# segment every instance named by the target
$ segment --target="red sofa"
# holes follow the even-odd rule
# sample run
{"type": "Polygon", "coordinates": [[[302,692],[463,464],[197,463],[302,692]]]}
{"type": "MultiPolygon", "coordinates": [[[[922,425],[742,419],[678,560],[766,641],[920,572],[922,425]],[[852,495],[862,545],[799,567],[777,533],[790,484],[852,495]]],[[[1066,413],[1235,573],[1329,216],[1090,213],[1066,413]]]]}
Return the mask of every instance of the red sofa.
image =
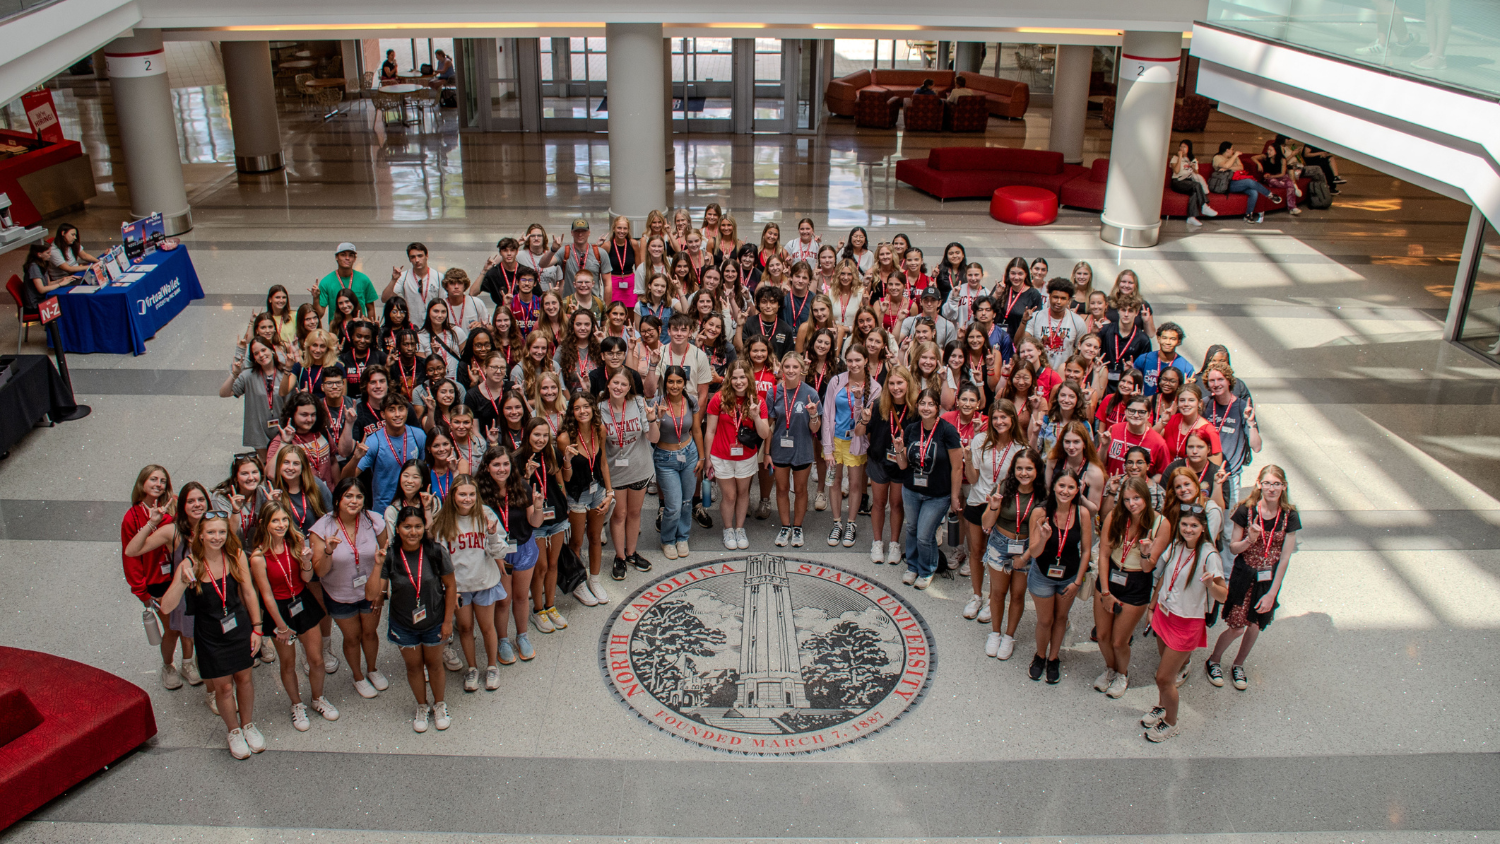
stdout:
{"type": "MultiPolygon", "coordinates": [[[[878,69],[860,71],[830,82],[825,91],[825,102],[831,113],[847,117],[854,116],[859,93],[864,90],[879,89],[898,99],[910,98],[926,79],[933,79],[935,91],[944,96],[954,87],[956,72],[943,70],[911,70],[878,69]]],[[[1009,118],[1023,117],[1029,106],[1029,86],[1017,81],[967,72],[962,74],[969,88],[982,92],[991,115],[1009,118]]]]}
{"type": "MultiPolygon", "coordinates": [[[[1064,184],[1059,192],[1060,203],[1066,206],[1097,211],[1103,210],[1109,163],[1109,159],[1097,159],[1084,174],[1064,184]]],[[[1227,194],[1209,193],[1209,205],[1221,215],[1244,215],[1246,207],[1246,194],[1227,194]]],[[[1161,212],[1163,216],[1186,216],[1189,196],[1172,191],[1167,185],[1170,181],[1170,172],[1163,174],[1164,188],[1161,212]]],[[[1285,203],[1274,204],[1262,199],[1258,206],[1259,211],[1285,210],[1285,203]]],[[[1213,170],[1211,162],[1201,162],[1200,172],[1206,180],[1213,170]]],[[[1250,168],[1249,172],[1258,178],[1259,172],[1253,161],[1244,157],[1243,162],[1250,168]]],[[[1305,193],[1308,187],[1308,180],[1302,179],[1297,184],[1305,193]]],[[[1287,190],[1279,190],[1280,195],[1286,196],[1287,190]]]]}
{"type": "Polygon", "coordinates": [[[1013,185],[1024,185],[1044,188],[1057,194],[1067,182],[1087,173],[1082,166],[1064,164],[1062,154],[1058,152],[999,147],[945,147],[932,149],[926,159],[905,159],[897,162],[896,179],[941,199],[978,197],[989,199],[996,188],[1013,185]]]}
{"type": "Polygon", "coordinates": [[[46,654],[0,646],[0,795],[0,829],[6,828],[156,735],[157,730],[149,697],[140,687],[96,668],[46,654]]]}

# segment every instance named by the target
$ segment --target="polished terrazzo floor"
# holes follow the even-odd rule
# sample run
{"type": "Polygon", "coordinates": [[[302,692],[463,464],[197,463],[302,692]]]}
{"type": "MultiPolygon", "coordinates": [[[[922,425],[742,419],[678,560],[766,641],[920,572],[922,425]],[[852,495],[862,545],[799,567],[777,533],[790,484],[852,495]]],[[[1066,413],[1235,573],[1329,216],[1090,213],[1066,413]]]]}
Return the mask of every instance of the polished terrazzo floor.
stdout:
{"type": "MultiPolygon", "coordinates": [[[[1004,664],[982,656],[985,629],[960,617],[967,581],[939,579],[927,593],[904,592],[929,625],[940,660],[925,698],[895,725],[867,740],[786,761],[729,757],[656,732],[614,700],[598,668],[598,634],[610,612],[559,601],[571,628],[537,638],[538,659],[504,669],[499,693],[453,694],[454,726],[444,733],[412,734],[408,691],[398,685],[371,702],[355,697],[345,668],[328,685],[342,720],[293,732],[273,668],[256,670],[257,699],[271,751],[241,764],[224,753],[222,727],[195,690],[162,691],[134,602],[119,579],[118,522],[138,466],[163,461],[177,481],[219,482],[240,442],[240,403],[216,397],[233,342],[271,282],[302,290],[330,268],[333,244],[354,240],[365,271],[380,280],[412,239],[430,244],[435,266],[477,270],[496,240],[538,220],[556,232],[581,213],[602,229],[609,200],[606,137],[489,135],[383,130],[362,109],[325,123],[291,108],[282,116],[289,169],[272,177],[236,177],[220,88],[176,91],[196,228],[185,238],[207,293],[134,357],[75,356],[69,360],[89,419],[35,432],[0,465],[0,574],[6,581],[0,640],[74,658],[135,680],[153,696],[161,735],[148,746],[0,837],[7,840],[411,840],[467,840],[487,834],[540,840],[901,839],[1391,842],[1495,840],[1496,634],[1500,626],[1500,427],[1492,413],[1500,378],[1488,363],[1439,339],[1468,209],[1355,165],[1334,209],[1248,226],[1234,218],[1190,234],[1175,220],[1156,249],[1120,252],[1097,239],[1097,216],[1071,210],[1046,229],[1013,229],[990,220],[984,202],[940,202],[893,182],[894,160],[974,138],[859,130],[838,120],[819,138],[678,136],[677,203],[698,210],[711,200],[756,223],[813,216],[826,238],[863,224],[879,240],[903,231],[924,248],[958,240],[992,269],[1013,255],[1046,256],[1055,268],[1088,259],[1102,278],[1133,267],[1157,311],[1185,326],[1189,358],[1222,341],[1255,394],[1267,446],[1256,462],[1286,466],[1305,527],[1277,618],[1249,660],[1250,691],[1211,688],[1198,673],[1183,689],[1183,735],[1164,746],[1147,746],[1134,722],[1156,697],[1146,684],[1111,702],[1087,687],[1102,665],[1096,649],[1081,643],[1065,652],[1061,685],[1031,684],[1023,675],[1033,616],[1022,619],[1017,657],[1004,664]]],[[[85,137],[102,192],[76,220],[92,243],[109,240],[122,216],[109,98],[83,83],[62,96],[69,135],[85,137]]],[[[851,551],[827,551],[828,514],[811,514],[805,558],[839,564],[899,589],[900,568],[868,564],[865,535],[851,551]]],[[[1041,109],[1019,122],[992,124],[985,143],[1045,147],[1048,114],[1041,109]]],[[[1258,147],[1267,132],[1216,115],[1199,140],[1258,147]]],[[[717,531],[698,531],[694,561],[721,555],[717,531]]],[[[1106,153],[1109,132],[1091,122],[1087,156],[1106,153]]],[[[1137,647],[1134,666],[1143,679],[1155,668],[1153,648],[1137,647]]],[[[769,547],[774,521],[750,523],[756,547],[769,547]]],[[[623,585],[605,581],[617,598],[649,580],[634,571],[623,585]]],[[[380,660],[396,681],[397,655],[386,646],[380,660]]],[[[642,542],[660,572],[674,568],[642,542]]],[[[1092,622],[1079,605],[1074,630],[1092,622]]]]}

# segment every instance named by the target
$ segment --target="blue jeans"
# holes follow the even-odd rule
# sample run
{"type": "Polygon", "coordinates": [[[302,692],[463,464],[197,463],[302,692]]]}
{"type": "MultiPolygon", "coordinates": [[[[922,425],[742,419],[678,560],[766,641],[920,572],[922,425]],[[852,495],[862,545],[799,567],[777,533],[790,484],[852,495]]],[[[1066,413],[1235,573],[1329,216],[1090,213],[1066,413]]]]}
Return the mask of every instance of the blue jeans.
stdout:
{"type": "Polygon", "coordinates": [[[665,545],[688,540],[692,523],[690,502],[695,484],[698,455],[695,443],[688,442],[684,448],[676,451],[661,449],[653,449],[653,460],[662,501],[661,543],[665,545]]]}
{"type": "Polygon", "coordinates": [[[1257,208],[1259,197],[1264,196],[1269,198],[1272,194],[1270,189],[1253,179],[1236,179],[1231,182],[1228,193],[1248,193],[1246,208],[1246,214],[1254,214],[1257,208]]]}
{"type": "Polygon", "coordinates": [[[936,573],[939,560],[935,534],[939,525],[950,510],[951,495],[927,496],[904,486],[902,491],[906,522],[905,532],[907,568],[921,577],[929,577],[936,573]]]}

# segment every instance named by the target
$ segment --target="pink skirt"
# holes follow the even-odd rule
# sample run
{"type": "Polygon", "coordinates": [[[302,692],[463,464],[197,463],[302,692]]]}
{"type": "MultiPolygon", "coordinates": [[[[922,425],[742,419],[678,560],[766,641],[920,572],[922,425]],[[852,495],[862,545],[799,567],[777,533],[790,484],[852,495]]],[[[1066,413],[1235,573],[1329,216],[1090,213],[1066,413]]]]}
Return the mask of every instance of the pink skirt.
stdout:
{"type": "Polygon", "coordinates": [[[1164,612],[1158,605],[1152,616],[1151,624],[1152,629],[1165,645],[1173,651],[1189,653],[1198,648],[1207,646],[1206,626],[1205,619],[1201,616],[1194,619],[1184,618],[1164,612]]]}
{"type": "Polygon", "coordinates": [[[635,275],[616,275],[612,274],[608,276],[610,287],[609,301],[621,301],[630,309],[634,309],[637,302],[637,295],[634,289],[635,285],[635,275]]]}

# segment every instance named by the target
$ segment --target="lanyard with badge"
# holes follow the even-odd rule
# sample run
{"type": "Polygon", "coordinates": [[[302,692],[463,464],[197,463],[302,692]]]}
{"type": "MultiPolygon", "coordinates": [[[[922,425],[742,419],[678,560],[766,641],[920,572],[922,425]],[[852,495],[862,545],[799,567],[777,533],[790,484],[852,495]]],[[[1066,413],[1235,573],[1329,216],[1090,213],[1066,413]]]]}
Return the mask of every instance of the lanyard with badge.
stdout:
{"type": "Polygon", "coordinates": [[[597,494],[599,489],[595,474],[595,465],[599,452],[599,442],[590,428],[590,441],[585,448],[580,431],[579,441],[578,445],[582,448],[589,470],[589,494],[592,496],[597,494]]]}
{"type": "MultiPolygon", "coordinates": [[[[677,417],[672,416],[670,399],[662,403],[662,412],[672,424],[677,443],[681,444],[683,440],[683,432],[689,418],[690,413],[686,398],[684,395],[681,415],[677,417]]],[[[685,464],[687,456],[684,448],[680,448],[675,452],[677,464],[685,464]]]]}
{"type": "MultiPolygon", "coordinates": [[[[293,591],[294,583],[291,562],[291,554],[288,546],[284,545],[283,551],[280,555],[268,554],[267,556],[274,560],[282,572],[288,587],[288,591],[293,591]]],[[[294,616],[301,613],[303,606],[300,594],[294,594],[288,607],[288,614],[294,616]]]]}
{"type": "Polygon", "coordinates": [[[353,555],[355,576],[352,580],[352,586],[356,588],[363,587],[368,580],[369,575],[360,573],[360,555],[355,541],[358,537],[358,522],[356,522],[355,536],[351,538],[343,523],[342,518],[335,518],[336,522],[346,543],[353,555]]]}
{"type": "Polygon", "coordinates": [[[1018,490],[1015,497],[1016,517],[1016,523],[1015,532],[1018,539],[1007,539],[1007,553],[1012,556],[1017,556],[1025,552],[1028,543],[1020,538],[1023,526],[1031,511],[1035,498],[1035,491],[1028,495],[1026,506],[1022,507],[1018,490]]]}
{"type": "Polygon", "coordinates": [[[399,552],[404,568],[415,591],[414,608],[412,615],[412,624],[418,624],[425,620],[427,612],[421,601],[422,579],[424,557],[422,549],[419,545],[418,554],[418,565],[416,574],[414,578],[404,548],[399,552]]]}
{"type": "Polygon", "coordinates": [[[1173,568],[1167,591],[1169,595],[1173,592],[1178,577],[1181,572],[1184,563],[1195,556],[1195,553],[1184,547],[1174,561],[1173,568]]]}
{"type": "Polygon", "coordinates": [[[1066,526],[1060,528],[1060,533],[1057,537],[1057,543],[1053,561],[1047,571],[1047,577],[1054,580],[1059,580],[1063,578],[1066,570],[1063,560],[1063,556],[1068,534],[1071,530],[1076,520],[1076,505],[1070,509],[1066,526]]]}
{"type": "MultiPolygon", "coordinates": [[[[782,388],[783,406],[783,412],[786,428],[779,440],[779,446],[782,448],[794,448],[795,444],[792,434],[791,428],[792,420],[792,412],[794,405],[789,402],[790,396],[785,388],[782,388]]],[[[774,401],[774,391],[773,393],[773,403],[774,401]]]]}
{"type": "Polygon", "coordinates": [[[543,521],[551,521],[555,516],[555,510],[552,504],[550,493],[545,455],[538,452],[535,456],[538,461],[538,469],[534,476],[539,478],[540,484],[540,491],[543,496],[545,504],[543,511],[543,521]]]}
{"type": "Polygon", "coordinates": [[[924,440],[919,424],[918,435],[917,465],[913,472],[913,486],[928,488],[931,469],[926,466],[926,458],[940,424],[942,420],[935,420],[930,433],[924,440]]]}
{"type": "Polygon", "coordinates": [[[735,438],[729,448],[729,453],[732,458],[741,458],[744,456],[745,448],[738,440],[738,436],[744,421],[744,415],[740,412],[736,411],[732,416],[733,422],[732,426],[733,436],[735,438]]]}
{"type": "Polygon", "coordinates": [[[237,628],[238,623],[237,616],[230,614],[230,608],[227,602],[227,587],[230,574],[226,558],[225,563],[224,587],[220,587],[218,578],[215,578],[209,569],[210,579],[209,581],[221,599],[223,614],[220,620],[222,633],[227,633],[237,628]]]}
{"type": "Polygon", "coordinates": [[[847,381],[842,389],[845,403],[849,410],[851,427],[840,434],[840,439],[852,439],[853,433],[853,426],[857,424],[864,408],[864,393],[862,389],[858,394],[850,392],[847,381]]]}
{"type": "MultiPolygon", "coordinates": [[[[1262,560],[1271,560],[1270,550],[1273,543],[1275,533],[1279,527],[1284,513],[1279,507],[1277,514],[1272,521],[1271,529],[1267,531],[1264,526],[1264,520],[1259,511],[1259,505],[1252,509],[1252,515],[1260,521],[1262,529],[1262,560]]],[[[1270,569],[1257,570],[1257,582],[1269,582],[1274,578],[1275,566],[1280,560],[1274,560],[1270,569]]]]}
{"type": "Polygon", "coordinates": [[[891,444],[888,449],[887,458],[890,463],[895,464],[898,459],[898,453],[894,446],[894,442],[897,438],[899,433],[904,427],[904,421],[906,414],[906,409],[903,407],[898,418],[894,415],[887,420],[889,424],[891,444]]]}
{"type": "Polygon", "coordinates": [[[497,514],[501,522],[506,534],[506,543],[501,551],[506,554],[513,554],[517,552],[518,547],[515,543],[509,530],[509,520],[510,510],[509,505],[508,490],[507,490],[497,514]]]}
{"type": "Polygon", "coordinates": [[[614,427],[616,440],[619,451],[612,464],[617,468],[628,468],[630,464],[630,457],[625,451],[627,445],[625,437],[626,432],[624,423],[627,419],[626,411],[623,407],[617,415],[611,402],[605,402],[610,414],[610,420],[614,427]]]}

